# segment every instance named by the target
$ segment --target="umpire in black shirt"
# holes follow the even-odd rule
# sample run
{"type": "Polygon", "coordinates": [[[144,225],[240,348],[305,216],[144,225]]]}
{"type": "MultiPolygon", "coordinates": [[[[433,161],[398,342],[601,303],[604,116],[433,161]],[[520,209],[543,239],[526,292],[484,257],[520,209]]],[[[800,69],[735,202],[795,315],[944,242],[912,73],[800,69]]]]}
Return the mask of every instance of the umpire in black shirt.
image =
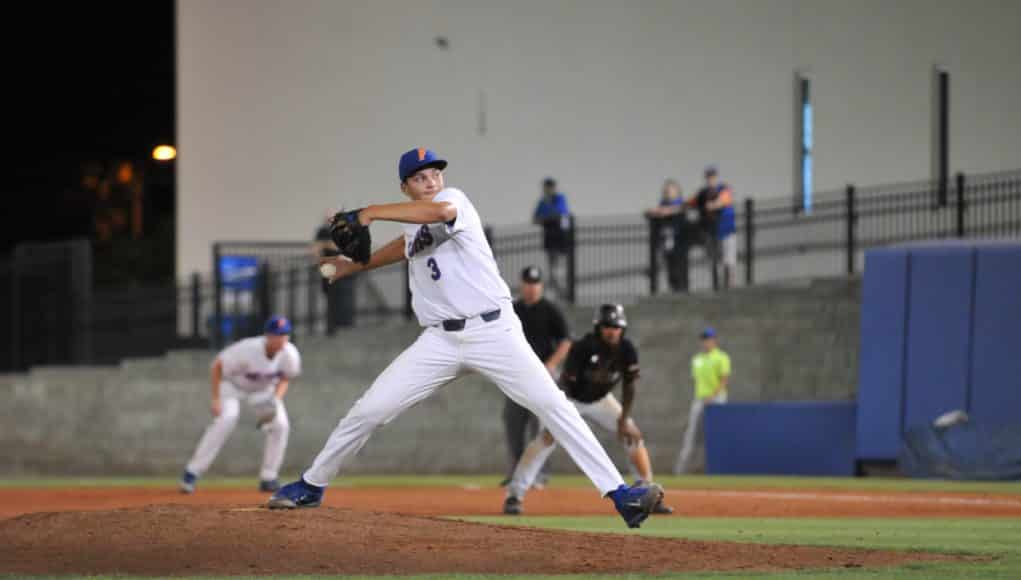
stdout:
{"type": "MultiPolygon", "coordinates": [[[[559,308],[543,297],[542,271],[535,265],[524,268],[521,274],[520,296],[513,304],[514,310],[521,321],[526,338],[533,350],[555,378],[557,369],[568,353],[571,343],[565,318],[559,308]]],[[[527,409],[517,404],[509,398],[505,398],[503,417],[510,458],[510,472],[514,469],[525,447],[538,433],[538,419],[527,409]]],[[[547,474],[543,471],[536,480],[539,484],[547,479],[547,474]]],[[[509,474],[503,485],[509,482],[509,474]]]]}

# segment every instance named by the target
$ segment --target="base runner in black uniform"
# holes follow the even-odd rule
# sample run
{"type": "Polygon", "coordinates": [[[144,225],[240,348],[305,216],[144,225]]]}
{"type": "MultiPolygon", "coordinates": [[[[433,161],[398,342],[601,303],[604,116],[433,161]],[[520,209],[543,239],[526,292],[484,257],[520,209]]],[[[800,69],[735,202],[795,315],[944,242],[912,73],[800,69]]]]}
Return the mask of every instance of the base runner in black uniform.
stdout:
{"type": "MultiPolygon", "coordinates": [[[[571,346],[558,384],[582,415],[610,431],[614,431],[627,448],[631,462],[643,482],[651,482],[653,477],[650,459],[640,431],[631,416],[639,370],[637,350],[631,341],[624,337],[627,322],[623,307],[617,304],[604,304],[596,310],[593,331],[571,346]],[[618,402],[611,392],[616,385],[622,382],[622,401],[618,402]]],[[[523,453],[507,486],[507,495],[504,505],[504,513],[514,515],[522,513],[524,497],[543,466],[557,446],[549,430],[543,429],[523,453]]],[[[670,514],[674,509],[659,503],[653,513],[670,514]]]]}

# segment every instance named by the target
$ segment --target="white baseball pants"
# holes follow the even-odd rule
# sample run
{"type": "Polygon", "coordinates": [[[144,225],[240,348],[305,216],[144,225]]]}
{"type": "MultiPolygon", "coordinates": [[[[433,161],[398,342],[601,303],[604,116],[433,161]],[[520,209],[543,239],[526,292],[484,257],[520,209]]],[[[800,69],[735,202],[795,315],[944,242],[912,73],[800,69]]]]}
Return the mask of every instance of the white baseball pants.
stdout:
{"type": "Polygon", "coordinates": [[[303,478],[312,485],[325,486],[335,477],[346,461],[357,453],[376,429],[392,420],[405,410],[428,397],[440,388],[468,371],[476,371],[494,383],[511,399],[532,411],[561,443],[574,461],[604,495],[624,483],[621,475],[576,409],[554,382],[546,368],[534,353],[525,339],[520,321],[508,304],[497,321],[485,322],[479,317],[469,319],[462,331],[446,331],[439,327],[429,327],[383,371],[337,426],[303,478]]]}
{"type": "MultiPolygon", "coordinates": [[[[545,463],[556,448],[556,439],[549,444],[541,430],[538,435],[526,448],[514,470],[511,480],[507,487],[507,495],[519,498],[523,498],[534,482],[545,463]]],[[[611,393],[599,400],[591,403],[584,403],[576,401],[570,401],[578,410],[580,415],[590,419],[601,427],[612,433],[617,433],[618,427],[618,421],[622,412],[622,406],[611,393]]],[[[628,418],[629,423],[634,424],[633,418],[628,418]]],[[[641,441],[635,445],[642,446],[641,441]]]]}
{"type": "Polygon", "coordinates": [[[277,478],[284,458],[289,435],[289,420],[283,402],[274,400],[272,388],[252,393],[241,391],[228,381],[223,381],[220,387],[222,408],[219,416],[215,418],[206,429],[198,444],[193,456],[186,466],[186,470],[199,477],[205,473],[214,460],[236,426],[240,415],[240,404],[242,400],[259,416],[265,414],[268,406],[275,405],[275,413],[272,420],[264,424],[261,429],[266,435],[263,459],[260,475],[261,480],[273,480],[277,478]]]}

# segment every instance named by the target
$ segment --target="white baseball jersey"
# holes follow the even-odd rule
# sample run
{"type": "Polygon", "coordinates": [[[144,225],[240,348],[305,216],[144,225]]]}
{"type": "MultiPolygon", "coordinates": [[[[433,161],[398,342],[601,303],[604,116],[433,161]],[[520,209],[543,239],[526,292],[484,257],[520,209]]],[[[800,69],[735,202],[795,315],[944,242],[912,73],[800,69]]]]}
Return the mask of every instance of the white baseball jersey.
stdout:
{"type": "Polygon", "coordinates": [[[511,299],[510,291],[500,274],[484,232],[480,217],[468,198],[461,190],[447,187],[437,194],[432,201],[449,203],[457,207],[457,218],[451,223],[438,223],[425,225],[409,224],[404,226],[405,252],[407,256],[412,304],[420,325],[426,327],[436,325],[447,319],[467,319],[508,305],[511,299]]]}
{"type": "Polygon", "coordinates": [[[623,478],[575,408],[555,383],[528,343],[510,301],[510,291],[500,275],[476,210],[462,191],[447,187],[434,197],[434,201],[451,203],[457,207],[457,218],[451,223],[404,226],[405,244],[414,309],[424,330],[418,338],[381,373],[336,427],[321,452],[301,477],[309,484],[326,487],[342,466],[362,448],[374,431],[464,373],[474,370],[497,385],[508,397],[535,413],[604,495],[623,486],[623,478]],[[438,323],[448,319],[468,319],[462,328],[447,331],[438,323]],[[487,320],[477,315],[501,308],[501,316],[487,320]]]}
{"type": "Polygon", "coordinates": [[[271,359],[266,356],[266,336],[256,336],[238,341],[221,351],[217,358],[222,362],[223,378],[242,391],[252,393],[273,387],[283,378],[292,379],[301,373],[301,360],[297,349],[290,341],[271,359]]]}

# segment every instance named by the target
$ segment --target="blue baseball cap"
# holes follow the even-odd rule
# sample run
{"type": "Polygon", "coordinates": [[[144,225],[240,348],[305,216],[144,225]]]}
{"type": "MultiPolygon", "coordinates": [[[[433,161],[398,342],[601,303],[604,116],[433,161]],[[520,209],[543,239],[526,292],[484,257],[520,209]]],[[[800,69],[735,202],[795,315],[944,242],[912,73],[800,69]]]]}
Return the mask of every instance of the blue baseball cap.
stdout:
{"type": "Polygon", "coordinates": [[[713,164],[708,164],[704,169],[704,175],[708,177],[709,176],[714,176],[718,175],[718,169],[717,165],[713,164]]]}
{"type": "Polygon", "coordinates": [[[286,317],[280,316],[273,316],[266,322],[265,329],[265,334],[278,335],[287,335],[291,334],[292,328],[292,324],[286,317]]]}
{"type": "Polygon", "coordinates": [[[703,339],[714,338],[716,337],[716,332],[714,328],[710,327],[705,327],[699,336],[703,339]]]}
{"type": "Polygon", "coordinates": [[[402,183],[409,177],[421,169],[428,167],[433,167],[443,170],[447,165],[447,161],[440,158],[433,151],[420,147],[406,152],[400,157],[399,164],[399,178],[402,183]]]}

